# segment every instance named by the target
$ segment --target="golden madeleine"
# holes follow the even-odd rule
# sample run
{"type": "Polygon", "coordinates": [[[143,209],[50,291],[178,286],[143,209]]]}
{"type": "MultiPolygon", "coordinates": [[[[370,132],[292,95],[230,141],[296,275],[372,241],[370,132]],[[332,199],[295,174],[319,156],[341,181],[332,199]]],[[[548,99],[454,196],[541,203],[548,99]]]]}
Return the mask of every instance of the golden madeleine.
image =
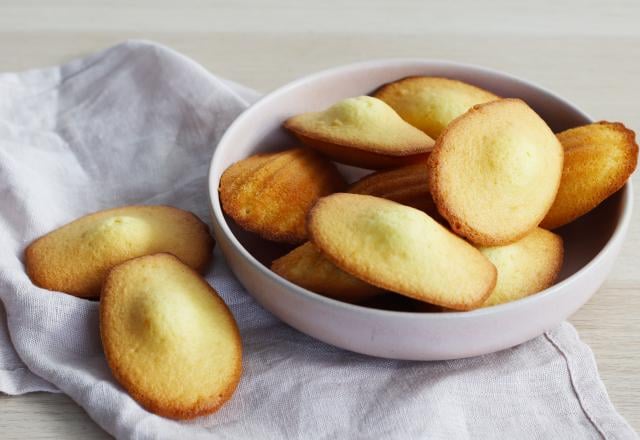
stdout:
{"type": "Polygon", "coordinates": [[[480,247],[479,249],[493,264],[497,269],[497,284],[483,306],[490,306],[513,301],[543,290],[552,285],[559,274],[563,261],[563,241],[560,236],[541,228],[537,228],[518,241],[504,246],[480,247]]]}
{"type": "Polygon", "coordinates": [[[323,255],[312,243],[307,242],[272,263],[271,269],[280,276],[304,288],[331,298],[350,303],[356,303],[373,297],[381,293],[382,289],[364,282],[341,270],[327,259],[323,255]]]}
{"type": "Polygon", "coordinates": [[[365,176],[350,186],[348,193],[369,195],[388,199],[423,211],[433,217],[439,216],[428,187],[428,174],[426,160],[418,163],[394,169],[378,171],[365,176]]]}
{"type": "Polygon", "coordinates": [[[543,120],[523,101],[516,99],[503,99],[476,106],[450,124],[438,139],[436,146],[429,158],[429,188],[439,212],[449,223],[454,231],[477,245],[490,246],[511,243],[523,237],[540,223],[553,203],[560,181],[563,162],[563,149],[555,135],[543,120]]]}
{"type": "Polygon", "coordinates": [[[107,362],[115,378],[135,400],[148,410],[162,416],[178,419],[186,419],[214,412],[231,397],[240,379],[242,368],[242,343],[234,317],[216,292],[195,272],[170,254],[156,254],[130,260],[112,269],[105,280],[100,305],[100,333],[107,362]]]}
{"type": "Polygon", "coordinates": [[[200,271],[204,270],[210,259],[214,242],[206,225],[192,213],[169,206],[139,206],[122,207],[101,211],[82,217],[51,232],[34,241],[25,249],[25,264],[27,272],[34,284],[46,289],[64,292],[80,297],[89,298],[99,298],[102,283],[108,271],[114,266],[132,258],[160,252],[167,252],[175,255],[192,268],[200,271]]]}
{"type": "Polygon", "coordinates": [[[396,111],[403,119],[421,130],[434,139],[438,137],[449,123],[475,105],[499,99],[499,97],[488,91],[458,80],[438,77],[417,76],[406,78],[384,85],[374,93],[374,96],[384,101],[396,111]]]}
{"type": "Polygon", "coordinates": [[[235,163],[228,167],[224,172],[221,178],[221,183],[224,178],[226,188],[225,189],[229,191],[235,191],[240,185],[248,180],[252,174],[265,164],[273,159],[276,153],[261,154],[256,154],[235,163]]]}
{"type": "Polygon", "coordinates": [[[563,131],[557,135],[564,149],[565,158],[560,186],[554,202],[541,224],[545,228],[554,229],[569,223],[587,213],[621,188],[636,168],[638,157],[638,146],[635,139],[635,133],[622,124],[603,121],[563,131]]]}
{"type": "Polygon", "coordinates": [[[424,159],[426,153],[433,148],[434,142],[430,137],[406,122],[390,107],[379,99],[367,96],[344,99],[323,111],[306,113],[292,117],[284,123],[284,127],[292,132],[305,144],[318,150],[336,161],[359,167],[377,169],[401,166],[424,159]]]}
{"type": "Polygon", "coordinates": [[[312,150],[305,148],[295,148],[275,153],[259,154],[235,163],[225,170],[220,180],[219,191],[222,207],[225,213],[243,228],[255,233],[268,240],[297,244],[306,241],[306,215],[318,198],[343,189],[346,183],[333,164],[312,150]]]}
{"type": "Polygon", "coordinates": [[[478,250],[446,229],[422,211],[384,199],[366,195],[338,193],[319,200],[310,213],[308,226],[310,239],[328,259],[345,272],[376,286],[419,300],[454,309],[467,310],[480,306],[486,299],[494,287],[496,280],[496,269],[478,250]]]}

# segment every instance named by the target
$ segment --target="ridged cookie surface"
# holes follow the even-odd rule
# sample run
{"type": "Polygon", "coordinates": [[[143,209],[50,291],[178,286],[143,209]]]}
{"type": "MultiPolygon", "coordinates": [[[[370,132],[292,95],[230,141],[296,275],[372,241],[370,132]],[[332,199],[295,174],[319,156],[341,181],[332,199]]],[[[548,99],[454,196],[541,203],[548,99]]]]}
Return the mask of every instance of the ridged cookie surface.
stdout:
{"type": "Polygon", "coordinates": [[[334,165],[314,151],[306,148],[296,148],[275,153],[259,154],[235,163],[225,170],[221,178],[219,189],[221,203],[224,212],[243,228],[270,240],[295,244],[306,241],[306,215],[318,198],[343,189],[346,184],[334,165]]]}
{"type": "Polygon", "coordinates": [[[516,242],[508,245],[491,247],[482,247],[478,249],[497,267],[497,283],[489,298],[485,301],[484,306],[490,306],[513,301],[543,290],[552,285],[560,272],[563,260],[563,242],[561,237],[549,231],[536,227],[532,232],[516,242]]]}
{"type": "Polygon", "coordinates": [[[429,191],[428,182],[428,173],[426,161],[390,170],[383,170],[365,176],[350,186],[348,192],[356,194],[361,194],[374,196],[383,198],[422,210],[433,217],[438,215],[435,205],[429,191]]]}
{"type": "Polygon", "coordinates": [[[273,271],[288,280],[304,288],[331,298],[350,303],[356,303],[373,297],[381,293],[382,289],[364,282],[341,270],[331,262],[311,243],[307,242],[284,256],[274,261],[271,267],[273,271]]]}
{"type": "Polygon", "coordinates": [[[174,207],[138,205],[104,210],[80,218],[34,241],[25,249],[25,263],[27,272],[34,284],[47,289],[65,292],[79,297],[98,298],[102,282],[110,268],[129,259],[160,252],[172,253],[196,270],[204,270],[210,259],[214,242],[206,225],[192,213],[174,207]]]}
{"type": "Polygon", "coordinates": [[[285,122],[284,127],[294,133],[301,141],[337,161],[359,167],[376,169],[405,165],[423,159],[425,154],[432,149],[434,142],[430,137],[406,122],[390,107],[379,99],[367,96],[360,96],[343,100],[324,111],[306,113],[292,117],[285,122]]]}
{"type": "Polygon", "coordinates": [[[511,243],[523,237],[540,223],[553,203],[560,181],[563,162],[563,149],[555,135],[543,120],[523,101],[516,99],[502,99],[474,107],[451,123],[438,139],[436,146],[429,158],[429,185],[432,196],[440,214],[448,221],[454,231],[477,245],[491,246],[511,243]]]}
{"type": "Polygon", "coordinates": [[[319,200],[310,213],[309,227],[310,239],[333,263],[346,272],[373,285],[423,301],[455,309],[464,310],[475,308],[483,303],[495,285],[496,269],[478,250],[453,234],[423,212],[385,199],[365,195],[338,193],[319,200]]]}
{"type": "Polygon", "coordinates": [[[464,113],[475,105],[499,99],[499,97],[488,91],[461,81],[446,78],[436,77],[417,76],[402,79],[385,85],[376,91],[374,96],[386,102],[405,120],[414,126],[420,129],[435,140],[451,121],[464,113]]]}
{"type": "Polygon", "coordinates": [[[214,290],[195,272],[170,254],[158,254],[130,260],[114,268],[105,281],[100,304],[100,333],[107,362],[115,378],[137,402],[150,411],[163,416],[178,419],[186,419],[214,412],[231,397],[240,379],[242,368],[242,345],[236,322],[227,307],[214,290]]]}
{"type": "Polygon", "coordinates": [[[638,157],[638,146],[635,139],[635,133],[620,123],[599,122],[563,131],[557,135],[564,149],[565,157],[561,181],[554,203],[541,224],[545,228],[553,229],[565,225],[589,212],[622,187],[636,168],[638,157]]]}

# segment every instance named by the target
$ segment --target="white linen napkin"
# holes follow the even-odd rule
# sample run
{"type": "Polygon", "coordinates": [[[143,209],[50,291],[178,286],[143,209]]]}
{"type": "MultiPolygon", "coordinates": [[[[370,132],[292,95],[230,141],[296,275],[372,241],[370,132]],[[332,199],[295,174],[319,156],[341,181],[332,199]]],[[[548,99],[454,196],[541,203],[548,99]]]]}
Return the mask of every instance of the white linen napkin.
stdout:
{"type": "Polygon", "coordinates": [[[36,288],[25,274],[22,254],[26,245],[39,236],[86,213],[118,205],[164,203],[190,210],[209,222],[206,179],[209,161],[218,140],[231,121],[257,97],[257,93],[214,77],[196,63],[171,50],[152,43],[133,41],[55,68],[0,75],[0,297],[7,315],[0,308],[0,391],[11,394],[41,391],[68,393],[105,430],[119,438],[229,438],[292,439],[329,438],[448,439],[495,438],[516,439],[581,438],[629,439],[638,437],[610,403],[591,352],[568,323],[532,341],[495,354],[462,360],[441,362],[413,362],[378,359],[347,352],[319,342],[284,325],[255,303],[233,277],[218,250],[206,277],[230,307],[239,324],[244,344],[244,374],[235,395],[218,413],[186,422],[171,421],[145,411],[113,380],[103,356],[98,329],[98,303],[36,288]]]}

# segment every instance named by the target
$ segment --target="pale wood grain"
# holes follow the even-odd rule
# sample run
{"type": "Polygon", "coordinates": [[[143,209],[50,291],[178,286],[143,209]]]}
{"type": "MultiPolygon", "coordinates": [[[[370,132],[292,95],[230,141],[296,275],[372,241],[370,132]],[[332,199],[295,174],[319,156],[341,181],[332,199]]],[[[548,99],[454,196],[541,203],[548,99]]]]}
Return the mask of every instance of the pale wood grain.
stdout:
{"type": "Polygon", "coordinates": [[[5,440],[20,439],[84,439],[88,440],[101,439],[107,439],[112,438],[89,418],[85,412],[67,396],[63,394],[32,393],[20,396],[8,396],[0,394],[0,438],[5,440]]]}
{"type": "Polygon", "coordinates": [[[124,0],[59,0],[52,2],[33,0],[12,0],[0,3],[0,29],[7,31],[109,31],[128,32],[161,30],[178,33],[187,31],[208,32],[266,33],[275,32],[280,34],[303,33],[371,33],[392,35],[405,34],[431,35],[445,33],[476,35],[616,35],[640,35],[637,20],[640,4],[635,0],[538,0],[534,2],[516,2],[511,0],[430,2],[410,0],[328,0],[309,2],[290,0],[185,0],[177,1],[139,0],[135,2],[124,0]]]}
{"type": "MultiPolygon", "coordinates": [[[[79,0],[62,0],[50,3],[11,0],[0,2],[0,71],[13,71],[55,64],[133,38],[154,39],[192,57],[213,72],[266,92],[296,77],[330,66],[371,58],[412,56],[449,59],[488,66],[530,79],[563,95],[597,119],[621,120],[638,132],[640,92],[637,82],[640,75],[640,3],[636,0],[605,2],[595,0],[559,2],[542,1],[526,3],[503,0],[491,2],[439,2],[327,1],[304,5],[284,0],[268,0],[259,8],[252,2],[189,0],[174,3],[152,0],[132,2],[87,2],[79,0]]],[[[570,319],[593,350],[613,404],[638,432],[640,425],[640,222],[635,214],[626,244],[610,277],[594,298],[570,319]]],[[[4,439],[35,438],[59,438],[80,439],[109,438],[69,399],[62,395],[35,393],[24,396],[0,397],[0,436],[4,439]]],[[[640,177],[636,174],[636,206],[640,206],[640,177]]]]}

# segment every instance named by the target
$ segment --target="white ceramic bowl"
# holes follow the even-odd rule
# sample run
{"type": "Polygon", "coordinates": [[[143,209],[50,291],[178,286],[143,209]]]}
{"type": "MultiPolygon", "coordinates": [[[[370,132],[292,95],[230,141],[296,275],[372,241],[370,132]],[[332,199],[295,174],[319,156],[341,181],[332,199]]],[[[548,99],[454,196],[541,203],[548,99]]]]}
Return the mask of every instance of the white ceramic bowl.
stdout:
{"type": "Polygon", "coordinates": [[[577,221],[559,230],[565,241],[565,262],[558,282],[546,290],[515,302],[468,312],[442,313],[415,313],[381,310],[347,304],[324,297],[292,284],[269,270],[271,260],[285,252],[237,228],[222,212],[217,191],[221,174],[231,164],[256,152],[287,148],[296,144],[295,139],[281,129],[282,122],[290,116],[303,112],[323,109],[346,97],[368,94],[382,84],[411,75],[442,76],[464,80],[490,90],[501,96],[522,98],[543,117],[555,131],[590,122],[589,116],[558,96],[529,82],[489,69],[442,61],[415,59],[391,59],[353,64],[328,70],[302,78],[270,93],[242,114],[229,128],[218,145],[211,164],[209,180],[210,196],[215,238],[237,278],[262,306],[294,328],[324,342],[356,352],[388,358],[423,360],[453,359],[484,354],[514,346],[537,336],[557,325],[577,310],[595,293],[610,271],[627,233],[632,209],[632,189],[630,183],[595,210],[577,221]]]}

